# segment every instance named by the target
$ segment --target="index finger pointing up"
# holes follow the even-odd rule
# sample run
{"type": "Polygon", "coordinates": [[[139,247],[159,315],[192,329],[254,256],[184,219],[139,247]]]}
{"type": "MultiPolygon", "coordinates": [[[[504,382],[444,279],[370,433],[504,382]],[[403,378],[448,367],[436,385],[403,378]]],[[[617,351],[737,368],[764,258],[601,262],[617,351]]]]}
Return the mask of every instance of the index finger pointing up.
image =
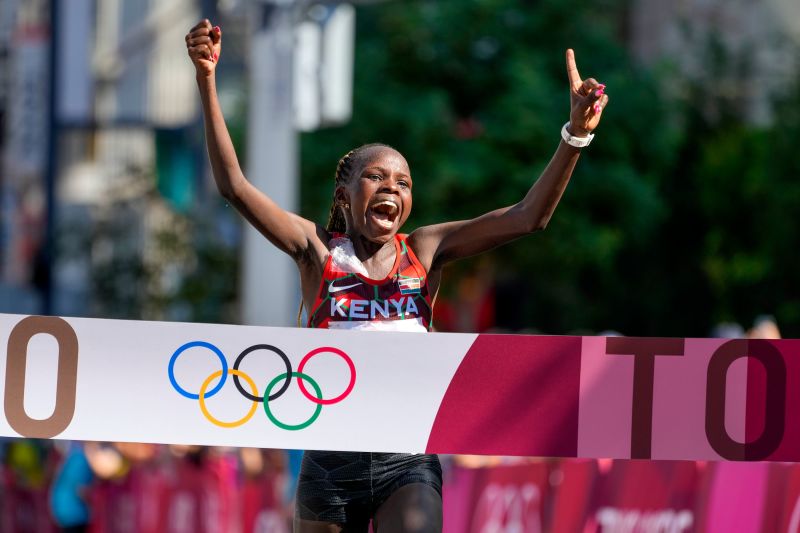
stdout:
{"type": "Polygon", "coordinates": [[[571,49],[567,49],[566,54],[567,71],[570,85],[573,90],[576,91],[580,89],[583,83],[576,66],[574,51],[571,49]]]}

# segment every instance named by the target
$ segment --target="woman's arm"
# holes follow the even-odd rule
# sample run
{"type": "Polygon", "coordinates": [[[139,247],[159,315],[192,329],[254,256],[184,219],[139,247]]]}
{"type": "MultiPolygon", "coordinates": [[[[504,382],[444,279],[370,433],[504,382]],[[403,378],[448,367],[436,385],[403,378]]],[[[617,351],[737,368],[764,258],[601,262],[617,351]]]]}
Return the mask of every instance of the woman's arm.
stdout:
{"type": "Polygon", "coordinates": [[[219,27],[213,27],[208,20],[203,20],[194,27],[186,37],[188,52],[196,69],[196,78],[202,102],[207,148],[215,181],[220,192],[247,220],[276,246],[296,259],[302,258],[319,239],[317,225],[297,215],[287,212],[249,182],[244,176],[227,129],[217,95],[215,77],[215,70],[221,51],[221,31],[219,27]]]}
{"type": "MultiPolygon", "coordinates": [[[[515,205],[495,210],[470,220],[456,221],[418,228],[409,238],[420,260],[428,270],[439,268],[447,262],[480,253],[522,236],[545,228],[568,184],[581,150],[562,140],[549,164],[522,200],[515,205]]],[[[567,70],[570,84],[571,106],[569,132],[574,137],[586,137],[595,129],[599,122],[602,111],[608,101],[604,86],[593,79],[581,80],[576,67],[573,50],[567,50],[567,70]]]]}

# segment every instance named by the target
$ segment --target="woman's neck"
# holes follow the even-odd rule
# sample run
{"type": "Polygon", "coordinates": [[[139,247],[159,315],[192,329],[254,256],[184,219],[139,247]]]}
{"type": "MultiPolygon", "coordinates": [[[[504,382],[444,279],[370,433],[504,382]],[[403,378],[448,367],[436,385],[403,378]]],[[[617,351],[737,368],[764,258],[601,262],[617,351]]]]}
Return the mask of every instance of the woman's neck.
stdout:
{"type": "Polygon", "coordinates": [[[395,261],[396,252],[394,242],[395,237],[393,235],[386,243],[376,243],[369,240],[362,236],[350,236],[356,256],[362,263],[369,273],[371,278],[383,278],[389,273],[395,261]]]}

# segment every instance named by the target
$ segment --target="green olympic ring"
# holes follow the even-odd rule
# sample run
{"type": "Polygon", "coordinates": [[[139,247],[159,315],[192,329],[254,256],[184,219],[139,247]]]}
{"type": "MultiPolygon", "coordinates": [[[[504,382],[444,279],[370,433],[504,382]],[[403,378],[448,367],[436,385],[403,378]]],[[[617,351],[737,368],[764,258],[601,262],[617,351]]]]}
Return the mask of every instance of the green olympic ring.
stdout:
{"type": "Polygon", "coordinates": [[[292,425],[286,424],[278,420],[271,412],[268,404],[271,392],[277,383],[283,379],[290,379],[296,377],[308,381],[312,386],[319,400],[323,399],[323,395],[319,386],[311,377],[303,373],[297,372],[291,372],[290,378],[288,373],[280,374],[267,385],[263,398],[264,409],[267,416],[273,424],[285,430],[300,430],[309,426],[317,419],[321,412],[322,408],[322,404],[317,404],[315,411],[307,421],[296,425],[292,425]]]}

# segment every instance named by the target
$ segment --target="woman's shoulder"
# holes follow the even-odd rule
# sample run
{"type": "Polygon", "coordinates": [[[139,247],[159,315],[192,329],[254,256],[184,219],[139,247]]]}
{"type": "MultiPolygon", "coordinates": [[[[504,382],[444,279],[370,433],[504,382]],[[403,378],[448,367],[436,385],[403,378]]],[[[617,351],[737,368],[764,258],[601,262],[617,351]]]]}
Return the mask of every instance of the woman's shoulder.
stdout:
{"type": "Polygon", "coordinates": [[[412,250],[420,263],[426,271],[430,271],[433,256],[431,243],[434,242],[429,233],[430,226],[423,226],[414,230],[408,234],[398,234],[398,238],[401,238],[401,242],[404,242],[408,248],[412,250]]]}

